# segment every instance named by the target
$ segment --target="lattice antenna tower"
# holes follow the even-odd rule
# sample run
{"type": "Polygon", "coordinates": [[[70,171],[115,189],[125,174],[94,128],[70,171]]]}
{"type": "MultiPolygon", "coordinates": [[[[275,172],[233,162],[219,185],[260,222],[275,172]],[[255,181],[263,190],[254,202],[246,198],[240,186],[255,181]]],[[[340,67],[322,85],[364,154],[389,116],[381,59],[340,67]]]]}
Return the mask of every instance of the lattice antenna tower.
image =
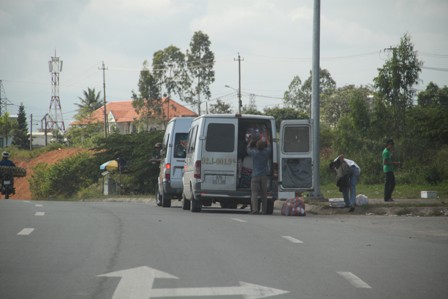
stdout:
{"type": "Polygon", "coordinates": [[[65,132],[65,125],[63,120],[62,111],[59,94],[59,73],[62,72],[62,68],[63,62],[56,55],[56,50],[55,52],[55,56],[51,57],[51,61],[49,61],[49,70],[51,74],[51,81],[52,93],[51,100],[49,108],[49,116],[50,120],[47,127],[50,130],[54,130],[56,129],[63,133],[65,132]]]}
{"type": "Polygon", "coordinates": [[[11,105],[11,104],[7,98],[6,95],[2,80],[0,80],[0,116],[7,112],[7,105],[11,105]]]}

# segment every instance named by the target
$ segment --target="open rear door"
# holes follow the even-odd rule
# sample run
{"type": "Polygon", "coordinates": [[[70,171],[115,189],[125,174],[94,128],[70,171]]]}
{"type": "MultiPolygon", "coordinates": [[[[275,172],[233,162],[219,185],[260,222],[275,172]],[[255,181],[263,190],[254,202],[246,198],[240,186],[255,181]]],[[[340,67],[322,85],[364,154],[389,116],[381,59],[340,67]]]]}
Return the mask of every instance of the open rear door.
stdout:
{"type": "Polygon", "coordinates": [[[313,157],[312,126],[309,120],[283,120],[280,129],[279,152],[279,192],[297,191],[301,192],[306,191],[310,191],[314,189],[313,174],[313,157]]]}

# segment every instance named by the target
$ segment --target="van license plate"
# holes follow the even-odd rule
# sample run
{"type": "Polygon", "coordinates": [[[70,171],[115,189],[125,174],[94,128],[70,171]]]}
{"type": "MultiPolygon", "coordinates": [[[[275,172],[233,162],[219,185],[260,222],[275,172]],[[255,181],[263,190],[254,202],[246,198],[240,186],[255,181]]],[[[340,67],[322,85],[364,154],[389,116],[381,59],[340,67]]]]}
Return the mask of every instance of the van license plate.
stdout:
{"type": "Polygon", "coordinates": [[[217,174],[213,180],[213,184],[216,184],[221,185],[226,184],[226,176],[218,175],[217,174]]]}

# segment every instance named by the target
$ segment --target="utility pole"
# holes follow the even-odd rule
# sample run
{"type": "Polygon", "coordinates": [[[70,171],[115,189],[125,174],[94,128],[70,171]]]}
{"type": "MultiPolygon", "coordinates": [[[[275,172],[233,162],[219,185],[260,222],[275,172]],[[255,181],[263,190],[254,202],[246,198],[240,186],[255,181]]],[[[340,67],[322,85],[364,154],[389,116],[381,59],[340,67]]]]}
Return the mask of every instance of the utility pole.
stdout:
{"type": "Polygon", "coordinates": [[[402,103],[400,103],[399,93],[400,85],[400,80],[398,72],[399,70],[397,52],[397,47],[392,47],[392,46],[383,50],[388,51],[392,51],[392,97],[391,102],[394,115],[397,119],[395,122],[395,130],[396,134],[401,137],[404,131],[405,125],[405,119],[401,119],[404,114],[404,109],[402,109],[402,103]]]}
{"type": "Polygon", "coordinates": [[[32,132],[33,120],[33,116],[34,115],[30,114],[30,152],[32,149],[32,132]]]}
{"type": "Polygon", "coordinates": [[[104,60],[102,63],[102,67],[98,69],[103,71],[103,103],[104,121],[104,136],[107,137],[108,133],[108,127],[106,105],[106,91],[105,74],[105,70],[107,70],[106,66],[105,68],[104,60]]]}
{"type": "Polygon", "coordinates": [[[41,120],[41,129],[43,126],[44,130],[45,142],[45,146],[49,145],[48,144],[47,139],[48,134],[47,133],[47,124],[48,122],[47,117],[49,117],[48,112],[41,120]],[[44,121],[44,126],[42,122],[44,121]]]}
{"type": "Polygon", "coordinates": [[[313,37],[312,82],[312,113],[311,118],[314,126],[313,135],[313,167],[314,197],[321,197],[320,186],[320,176],[319,172],[320,166],[320,78],[320,7],[320,0],[314,0],[313,27],[313,37]]]}
{"type": "Polygon", "coordinates": [[[244,59],[241,59],[239,52],[238,54],[238,58],[236,59],[234,59],[234,61],[238,61],[238,75],[239,79],[238,96],[238,114],[241,114],[242,101],[241,98],[241,61],[244,61],[244,59]]]}

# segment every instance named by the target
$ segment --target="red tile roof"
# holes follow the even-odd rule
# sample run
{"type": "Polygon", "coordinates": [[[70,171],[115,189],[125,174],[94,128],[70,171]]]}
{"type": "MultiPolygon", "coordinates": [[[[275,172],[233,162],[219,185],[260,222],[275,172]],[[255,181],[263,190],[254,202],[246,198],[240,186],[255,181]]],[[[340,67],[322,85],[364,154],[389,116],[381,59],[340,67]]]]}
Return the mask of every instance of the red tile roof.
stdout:
{"type": "MultiPolygon", "coordinates": [[[[132,105],[132,99],[127,101],[110,102],[106,104],[106,111],[108,115],[112,113],[116,123],[131,122],[135,120],[139,119],[140,115],[137,113],[132,105]]],[[[163,115],[169,119],[174,117],[185,116],[197,116],[197,114],[191,110],[171,99],[165,98],[162,99],[163,107],[163,115]]],[[[87,118],[77,121],[70,123],[73,125],[79,125],[91,123],[104,123],[104,107],[100,107],[100,108],[96,110],[87,118]]]]}

